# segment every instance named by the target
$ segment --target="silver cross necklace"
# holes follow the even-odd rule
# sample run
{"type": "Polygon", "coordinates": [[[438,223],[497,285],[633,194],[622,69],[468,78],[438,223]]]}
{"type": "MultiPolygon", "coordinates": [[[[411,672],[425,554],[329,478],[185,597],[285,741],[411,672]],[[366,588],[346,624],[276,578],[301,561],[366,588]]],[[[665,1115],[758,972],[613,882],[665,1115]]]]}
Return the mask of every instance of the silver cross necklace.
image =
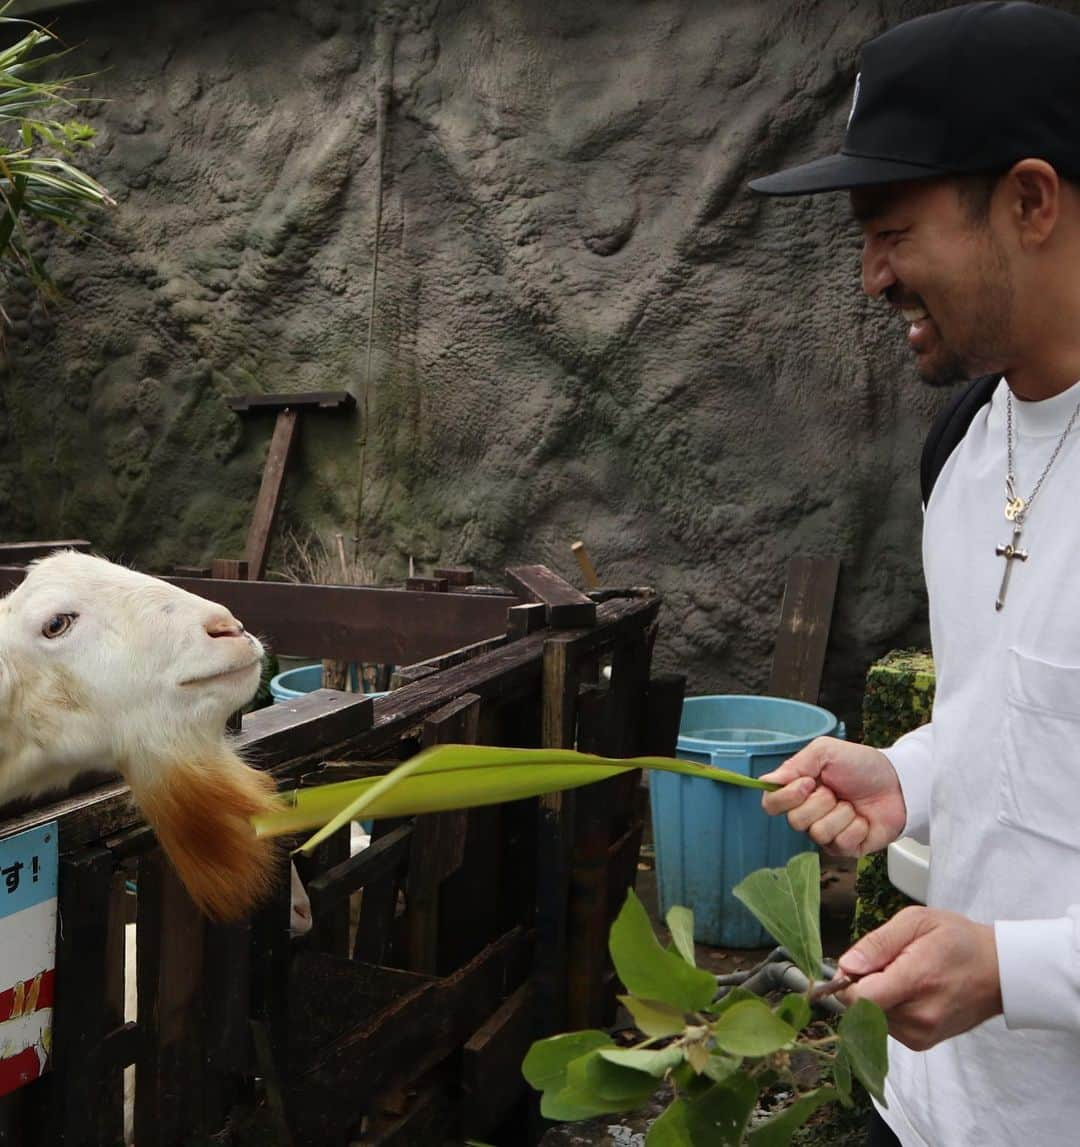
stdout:
{"type": "Polygon", "coordinates": [[[1007,464],[1005,517],[1012,524],[1013,532],[1010,543],[996,546],[996,554],[1004,558],[1006,563],[995,606],[997,612],[1003,608],[1014,560],[1027,561],[1029,554],[1018,545],[1025,520],[1030,508],[1060,452],[1080,413],[1080,402],[1075,408],[1033,490],[1026,500],[1017,495],[1014,467],[1013,426],[1013,411],[1011,390],[1006,390],[1007,451],[1007,464]]]}

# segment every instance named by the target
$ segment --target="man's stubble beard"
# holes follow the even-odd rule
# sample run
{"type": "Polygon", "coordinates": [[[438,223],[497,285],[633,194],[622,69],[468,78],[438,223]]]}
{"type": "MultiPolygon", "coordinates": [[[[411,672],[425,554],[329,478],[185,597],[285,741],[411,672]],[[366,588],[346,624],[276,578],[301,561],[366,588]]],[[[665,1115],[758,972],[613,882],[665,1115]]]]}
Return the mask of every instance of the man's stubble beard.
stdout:
{"type": "Polygon", "coordinates": [[[946,343],[939,330],[939,346],[917,366],[921,380],[931,388],[944,388],[1004,369],[1012,324],[1014,289],[1007,262],[997,245],[990,238],[984,255],[978,260],[977,281],[969,288],[976,293],[974,314],[967,349],[961,350],[946,343]]]}

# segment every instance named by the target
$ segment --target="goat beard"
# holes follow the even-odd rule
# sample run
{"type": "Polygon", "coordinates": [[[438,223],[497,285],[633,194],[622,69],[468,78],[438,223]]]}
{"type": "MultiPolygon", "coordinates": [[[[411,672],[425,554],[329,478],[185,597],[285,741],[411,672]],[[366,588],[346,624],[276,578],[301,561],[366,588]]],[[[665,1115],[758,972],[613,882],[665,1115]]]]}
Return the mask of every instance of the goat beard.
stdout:
{"type": "Polygon", "coordinates": [[[246,916],[270,894],[277,877],[277,848],[270,840],[256,836],[250,818],[278,807],[274,779],[244,764],[234,753],[224,747],[203,760],[173,764],[157,772],[153,779],[130,780],[134,800],[153,827],[161,845],[196,906],[211,919],[228,923],[246,916]]]}

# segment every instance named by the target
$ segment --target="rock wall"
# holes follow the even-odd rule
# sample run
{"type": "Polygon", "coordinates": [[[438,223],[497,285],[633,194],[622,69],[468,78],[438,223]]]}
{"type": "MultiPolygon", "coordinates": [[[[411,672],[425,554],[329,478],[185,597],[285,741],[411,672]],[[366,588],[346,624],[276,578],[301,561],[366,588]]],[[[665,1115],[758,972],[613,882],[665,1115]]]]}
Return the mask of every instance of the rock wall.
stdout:
{"type": "Polygon", "coordinates": [[[99,146],[87,165],[117,194],[119,209],[94,223],[95,239],[41,239],[66,302],[44,310],[15,284],[5,294],[11,323],[0,401],[0,537],[89,536],[108,554],[150,568],[240,554],[272,421],[232,415],[224,399],[245,392],[349,388],[360,402],[356,418],[307,417],[297,467],[289,477],[283,524],[354,533],[381,577],[401,577],[408,563],[472,564],[496,578],[507,563],[540,560],[574,577],[570,541],[583,537],[606,583],[655,584],[666,597],[660,663],[690,673],[692,691],[757,691],[765,686],[787,564],[792,556],[837,554],[844,560],[823,701],[855,719],[865,666],[887,647],[926,640],[916,468],[920,440],[940,398],[921,386],[909,362],[899,325],[858,291],[859,240],[842,195],[778,203],[750,195],[747,178],[836,148],[847,113],[859,44],[893,22],[936,7],[928,3],[509,0],[112,2],[58,10],[54,23],[90,81],[99,146]]]}

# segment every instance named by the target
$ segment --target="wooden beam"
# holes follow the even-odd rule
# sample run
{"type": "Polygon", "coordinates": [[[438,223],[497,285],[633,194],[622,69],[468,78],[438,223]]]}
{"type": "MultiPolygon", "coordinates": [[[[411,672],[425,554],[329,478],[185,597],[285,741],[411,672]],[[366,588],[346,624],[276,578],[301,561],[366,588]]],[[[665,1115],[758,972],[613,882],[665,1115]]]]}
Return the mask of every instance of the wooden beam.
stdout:
{"type": "Polygon", "coordinates": [[[514,597],[420,592],[362,587],[301,585],[271,582],[229,582],[197,579],[165,578],[184,589],[228,607],[251,632],[266,637],[276,653],[408,666],[505,632],[507,609],[517,601],[514,597]]]}
{"type": "Polygon", "coordinates": [[[838,558],[817,559],[797,558],[791,561],[782,605],[779,629],[775,645],[769,691],[772,696],[817,704],[837,585],[840,563],[838,558]]]}
{"type": "MultiPolygon", "coordinates": [[[[469,818],[466,809],[419,816],[415,819],[415,843],[409,867],[406,921],[409,968],[418,972],[435,973],[440,970],[437,965],[440,916],[440,887],[443,881],[459,869],[463,862],[469,818]]],[[[476,742],[480,716],[480,697],[467,692],[424,720],[421,745],[425,748],[448,743],[470,744],[476,742]]]]}
{"type": "Polygon", "coordinates": [[[250,580],[261,580],[264,576],[269,542],[278,512],[285,473],[296,439],[299,426],[299,410],[291,408],[279,410],[264,468],[260,488],[247,537],[246,554],[250,580]]]}
{"type": "Polygon", "coordinates": [[[69,550],[88,552],[91,548],[91,542],[80,539],[74,540],[7,542],[0,542],[0,564],[13,564],[17,565],[37,559],[58,551],[69,550]]]}
{"type": "Polygon", "coordinates": [[[229,397],[226,401],[231,410],[242,412],[262,408],[280,410],[285,408],[308,407],[318,407],[324,409],[341,409],[348,410],[355,407],[355,400],[352,395],[344,391],[314,391],[312,392],[263,394],[253,394],[229,397]]]}
{"type": "Polygon", "coordinates": [[[547,608],[547,623],[554,628],[565,628],[591,626],[596,623],[596,603],[564,579],[542,565],[509,567],[506,571],[507,577],[527,601],[543,603],[547,608]]]}

